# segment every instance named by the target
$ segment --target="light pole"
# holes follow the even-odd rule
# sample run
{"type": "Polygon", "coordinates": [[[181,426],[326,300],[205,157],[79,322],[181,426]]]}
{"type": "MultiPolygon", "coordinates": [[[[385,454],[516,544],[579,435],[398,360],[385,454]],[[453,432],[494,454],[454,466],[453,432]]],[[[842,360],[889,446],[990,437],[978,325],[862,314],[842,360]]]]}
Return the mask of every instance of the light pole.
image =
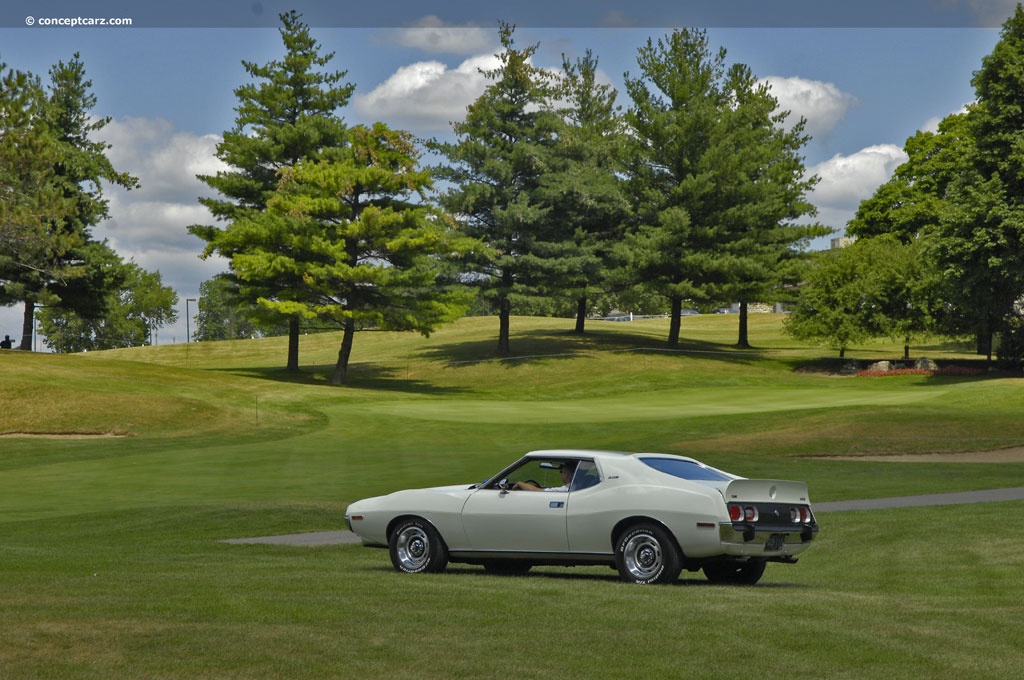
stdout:
{"type": "Polygon", "coordinates": [[[189,303],[197,300],[194,298],[186,298],[186,343],[190,343],[190,324],[189,303]]]}

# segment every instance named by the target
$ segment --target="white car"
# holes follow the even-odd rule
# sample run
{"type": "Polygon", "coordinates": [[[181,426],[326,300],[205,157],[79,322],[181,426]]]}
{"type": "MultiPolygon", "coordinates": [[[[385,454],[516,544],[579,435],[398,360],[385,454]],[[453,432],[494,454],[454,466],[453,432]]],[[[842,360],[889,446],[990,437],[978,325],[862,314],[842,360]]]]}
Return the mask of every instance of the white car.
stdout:
{"type": "Polygon", "coordinates": [[[402,491],[358,501],[346,508],[347,525],[367,546],[388,548],[394,568],[405,573],[440,572],[451,562],[478,564],[493,572],[524,573],[535,565],[606,564],[617,569],[622,579],[637,583],[666,583],[676,581],[682,570],[701,570],[713,582],[754,584],[761,578],[767,562],[794,563],[819,532],[803,482],[743,479],[690,458],[658,453],[619,453],[579,450],[533,451],[483,483],[402,491]]]}

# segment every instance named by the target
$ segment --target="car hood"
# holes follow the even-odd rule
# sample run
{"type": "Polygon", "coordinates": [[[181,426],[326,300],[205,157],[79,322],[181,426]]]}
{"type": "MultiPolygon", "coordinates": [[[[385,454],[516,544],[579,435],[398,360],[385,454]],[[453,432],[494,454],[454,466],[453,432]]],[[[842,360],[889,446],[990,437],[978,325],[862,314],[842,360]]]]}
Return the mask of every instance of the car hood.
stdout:
{"type": "Polygon", "coordinates": [[[406,500],[421,499],[428,496],[464,499],[477,488],[478,484],[461,484],[417,489],[401,490],[389,494],[363,499],[352,503],[349,507],[350,512],[354,507],[360,511],[367,511],[379,507],[385,507],[392,508],[406,500]]]}

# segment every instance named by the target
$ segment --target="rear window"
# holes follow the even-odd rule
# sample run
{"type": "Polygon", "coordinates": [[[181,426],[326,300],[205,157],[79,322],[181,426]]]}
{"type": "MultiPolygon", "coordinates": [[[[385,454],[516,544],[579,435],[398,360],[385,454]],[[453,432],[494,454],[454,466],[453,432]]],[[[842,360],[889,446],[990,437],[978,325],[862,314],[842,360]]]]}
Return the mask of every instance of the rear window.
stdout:
{"type": "Polygon", "coordinates": [[[683,479],[695,481],[728,481],[733,478],[697,463],[683,460],[652,457],[645,457],[640,459],[645,464],[661,472],[683,479]]]}

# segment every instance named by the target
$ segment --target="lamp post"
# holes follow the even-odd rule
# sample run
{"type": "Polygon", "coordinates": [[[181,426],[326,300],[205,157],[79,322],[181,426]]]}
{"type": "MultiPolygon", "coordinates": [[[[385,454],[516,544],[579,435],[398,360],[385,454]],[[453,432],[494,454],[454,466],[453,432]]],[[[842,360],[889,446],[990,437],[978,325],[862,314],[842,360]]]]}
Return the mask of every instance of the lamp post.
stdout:
{"type": "Polygon", "coordinates": [[[189,303],[197,300],[194,298],[186,298],[186,343],[189,343],[191,341],[190,328],[190,322],[189,303]]]}

